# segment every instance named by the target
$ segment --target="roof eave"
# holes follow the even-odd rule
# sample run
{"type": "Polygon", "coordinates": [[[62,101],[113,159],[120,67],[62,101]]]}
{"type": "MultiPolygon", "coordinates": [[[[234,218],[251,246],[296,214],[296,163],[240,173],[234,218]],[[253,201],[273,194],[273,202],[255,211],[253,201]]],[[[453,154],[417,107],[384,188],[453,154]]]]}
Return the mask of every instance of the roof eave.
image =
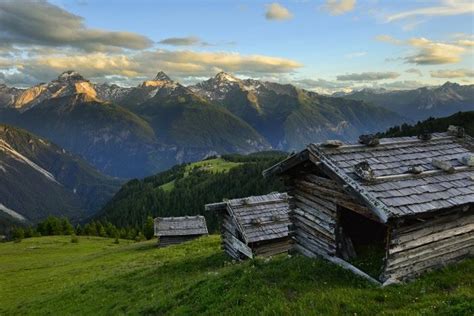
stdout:
{"type": "Polygon", "coordinates": [[[276,174],[281,174],[292,168],[293,168],[300,164],[309,160],[309,153],[308,149],[305,149],[300,152],[292,155],[287,158],[284,160],[265,170],[261,173],[265,177],[269,177],[276,174]]]}

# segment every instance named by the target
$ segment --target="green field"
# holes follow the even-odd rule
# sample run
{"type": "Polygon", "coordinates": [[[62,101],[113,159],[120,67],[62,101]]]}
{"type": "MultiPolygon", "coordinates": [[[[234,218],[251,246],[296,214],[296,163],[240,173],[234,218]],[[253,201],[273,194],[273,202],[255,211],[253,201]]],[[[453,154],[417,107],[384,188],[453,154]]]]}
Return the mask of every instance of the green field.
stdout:
{"type": "MultiPolygon", "coordinates": [[[[240,165],[243,163],[234,162],[225,160],[221,158],[216,158],[214,159],[210,159],[191,163],[185,167],[185,170],[183,178],[187,177],[189,174],[189,172],[196,168],[210,173],[216,173],[227,172],[231,169],[240,165]]],[[[166,183],[160,186],[160,188],[167,192],[171,191],[174,188],[175,180],[166,183]]]]}
{"type": "Polygon", "coordinates": [[[234,264],[221,252],[219,237],[213,235],[185,244],[162,249],[156,248],[154,241],[138,243],[122,240],[117,245],[110,239],[95,237],[79,237],[79,243],[71,243],[69,236],[32,238],[21,242],[0,244],[0,315],[112,315],[131,314],[160,315],[166,314],[179,315],[213,314],[228,315],[474,315],[474,259],[425,275],[417,281],[408,284],[378,288],[344,270],[323,261],[297,256],[282,255],[268,260],[260,259],[234,264]]]}

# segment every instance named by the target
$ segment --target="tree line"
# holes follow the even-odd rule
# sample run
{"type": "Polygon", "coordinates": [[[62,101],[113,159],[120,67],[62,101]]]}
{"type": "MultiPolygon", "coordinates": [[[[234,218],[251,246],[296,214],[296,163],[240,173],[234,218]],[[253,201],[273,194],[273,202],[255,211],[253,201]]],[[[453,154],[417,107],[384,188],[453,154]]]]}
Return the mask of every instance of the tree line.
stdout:
{"type": "Polygon", "coordinates": [[[118,239],[127,239],[141,241],[152,239],[154,235],[154,221],[152,217],[147,218],[144,225],[139,229],[132,227],[118,227],[107,221],[103,221],[93,220],[88,223],[82,225],[78,224],[74,226],[70,223],[69,219],[65,217],[60,217],[50,216],[34,226],[29,226],[25,227],[19,226],[14,226],[11,231],[10,239],[16,241],[20,241],[25,238],[60,235],[83,236],[94,236],[111,238],[115,238],[118,243],[118,239]]]}
{"type": "Polygon", "coordinates": [[[264,152],[255,154],[245,155],[234,154],[221,156],[225,161],[241,163],[239,165],[224,172],[210,172],[204,168],[198,168],[186,169],[186,165],[180,165],[160,174],[140,180],[132,180],[125,184],[121,189],[104,207],[96,219],[108,221],[119,227],[132,227],[139,229],[144,226],[148,217],[198,215],[204,215],[210,232],[218,231],[218,219],[216,215],[209,212],[204,212],[204,205],[208,203],[217,202],[228,199],[264,194],[277,191],[283,191],[284,187],[281,181],[274,177],[265,179],[262,175],[262,171],[287,157],[287,153],[275,152],[264,152]],[[165,190],[160,186],[173,180],[173,189],[165,190]]]}

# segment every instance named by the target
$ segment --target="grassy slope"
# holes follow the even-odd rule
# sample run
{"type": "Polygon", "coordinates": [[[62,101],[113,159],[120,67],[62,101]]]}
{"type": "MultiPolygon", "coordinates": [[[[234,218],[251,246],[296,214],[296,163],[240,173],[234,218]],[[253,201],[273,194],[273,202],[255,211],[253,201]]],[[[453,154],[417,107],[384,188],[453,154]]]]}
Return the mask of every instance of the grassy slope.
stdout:
{"type": "MultiPolygon", "coordinates": [[[[189,164],[185,168],[184,177],[188,176],[190,171],[196,168],[207,171],[207,172],[216,173],[227,172],[231,169],[243,164],[231,161],[227,161],[221,158],[205,160],[189,164]]],[[[160,186],[160,188],[167,192],[171,191],[174,188],[175,180],[166,183],[160,186]]]]}
{"type": "Polygon", "coordinates": [[[219,248],[219,236],[211,236],[182,245],[157,250],[154,241],[135,243],[123,241],[117,246],[109,239],[80,237],[79,244],[72,244],[69,237],[47,237],[27,239],[18,244],[0,244],[0,314],[102,315],[107,314],[232,314],[246,315],[261,314],[268,315],[295,314],[402,315],[472,315],[474,311],[474,260],[470,259],[458,265],[429,274],[410,284],[379,289],[348,272],[328,263],[299,256],[288,257],[283,255],[267,261],[260,259],[232,265],[219,248]]]}

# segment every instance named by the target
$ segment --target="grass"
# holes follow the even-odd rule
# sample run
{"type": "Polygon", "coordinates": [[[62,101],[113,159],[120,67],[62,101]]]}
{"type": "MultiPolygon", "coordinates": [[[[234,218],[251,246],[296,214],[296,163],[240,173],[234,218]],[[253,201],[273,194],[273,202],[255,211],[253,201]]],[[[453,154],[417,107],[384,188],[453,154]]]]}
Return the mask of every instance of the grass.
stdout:
{"type": "Polygon", "coordinates": [[[320,260],[314,260],[300,256],[281,255],[268,260],[260,259],[234,264],[221,252],[219,236],[206,237],[181,245],[159,249],[155,247],[155,241],[137,243],[121,240],[119,245],[113,243],[113,239],[79,237],[79,243],[70,243],[70,237],[57,236],[26,239],[19,243],[0,243],[0,315],[167,315],[223,314],[228,315],[468,315],[474,314],[474,259],[425,275],[418,280],[409,284],[378,288],[340,268],[320,260]]]}
{"type": "MultiPolygon", "coordinates": [[[[231,169],[240,165],[243,163],[228,161],[221,158],[216,158],[214,159],[205,160],[189,164],[185,168],[184,177],[187,177],[192,170],[196,168],[212,173],[223,173],[227,172],[231,169]]],[[[170,192],[174,188],[175,180],[166,183],[158,187],[162,189],[166,192],[170,192]]]]}

